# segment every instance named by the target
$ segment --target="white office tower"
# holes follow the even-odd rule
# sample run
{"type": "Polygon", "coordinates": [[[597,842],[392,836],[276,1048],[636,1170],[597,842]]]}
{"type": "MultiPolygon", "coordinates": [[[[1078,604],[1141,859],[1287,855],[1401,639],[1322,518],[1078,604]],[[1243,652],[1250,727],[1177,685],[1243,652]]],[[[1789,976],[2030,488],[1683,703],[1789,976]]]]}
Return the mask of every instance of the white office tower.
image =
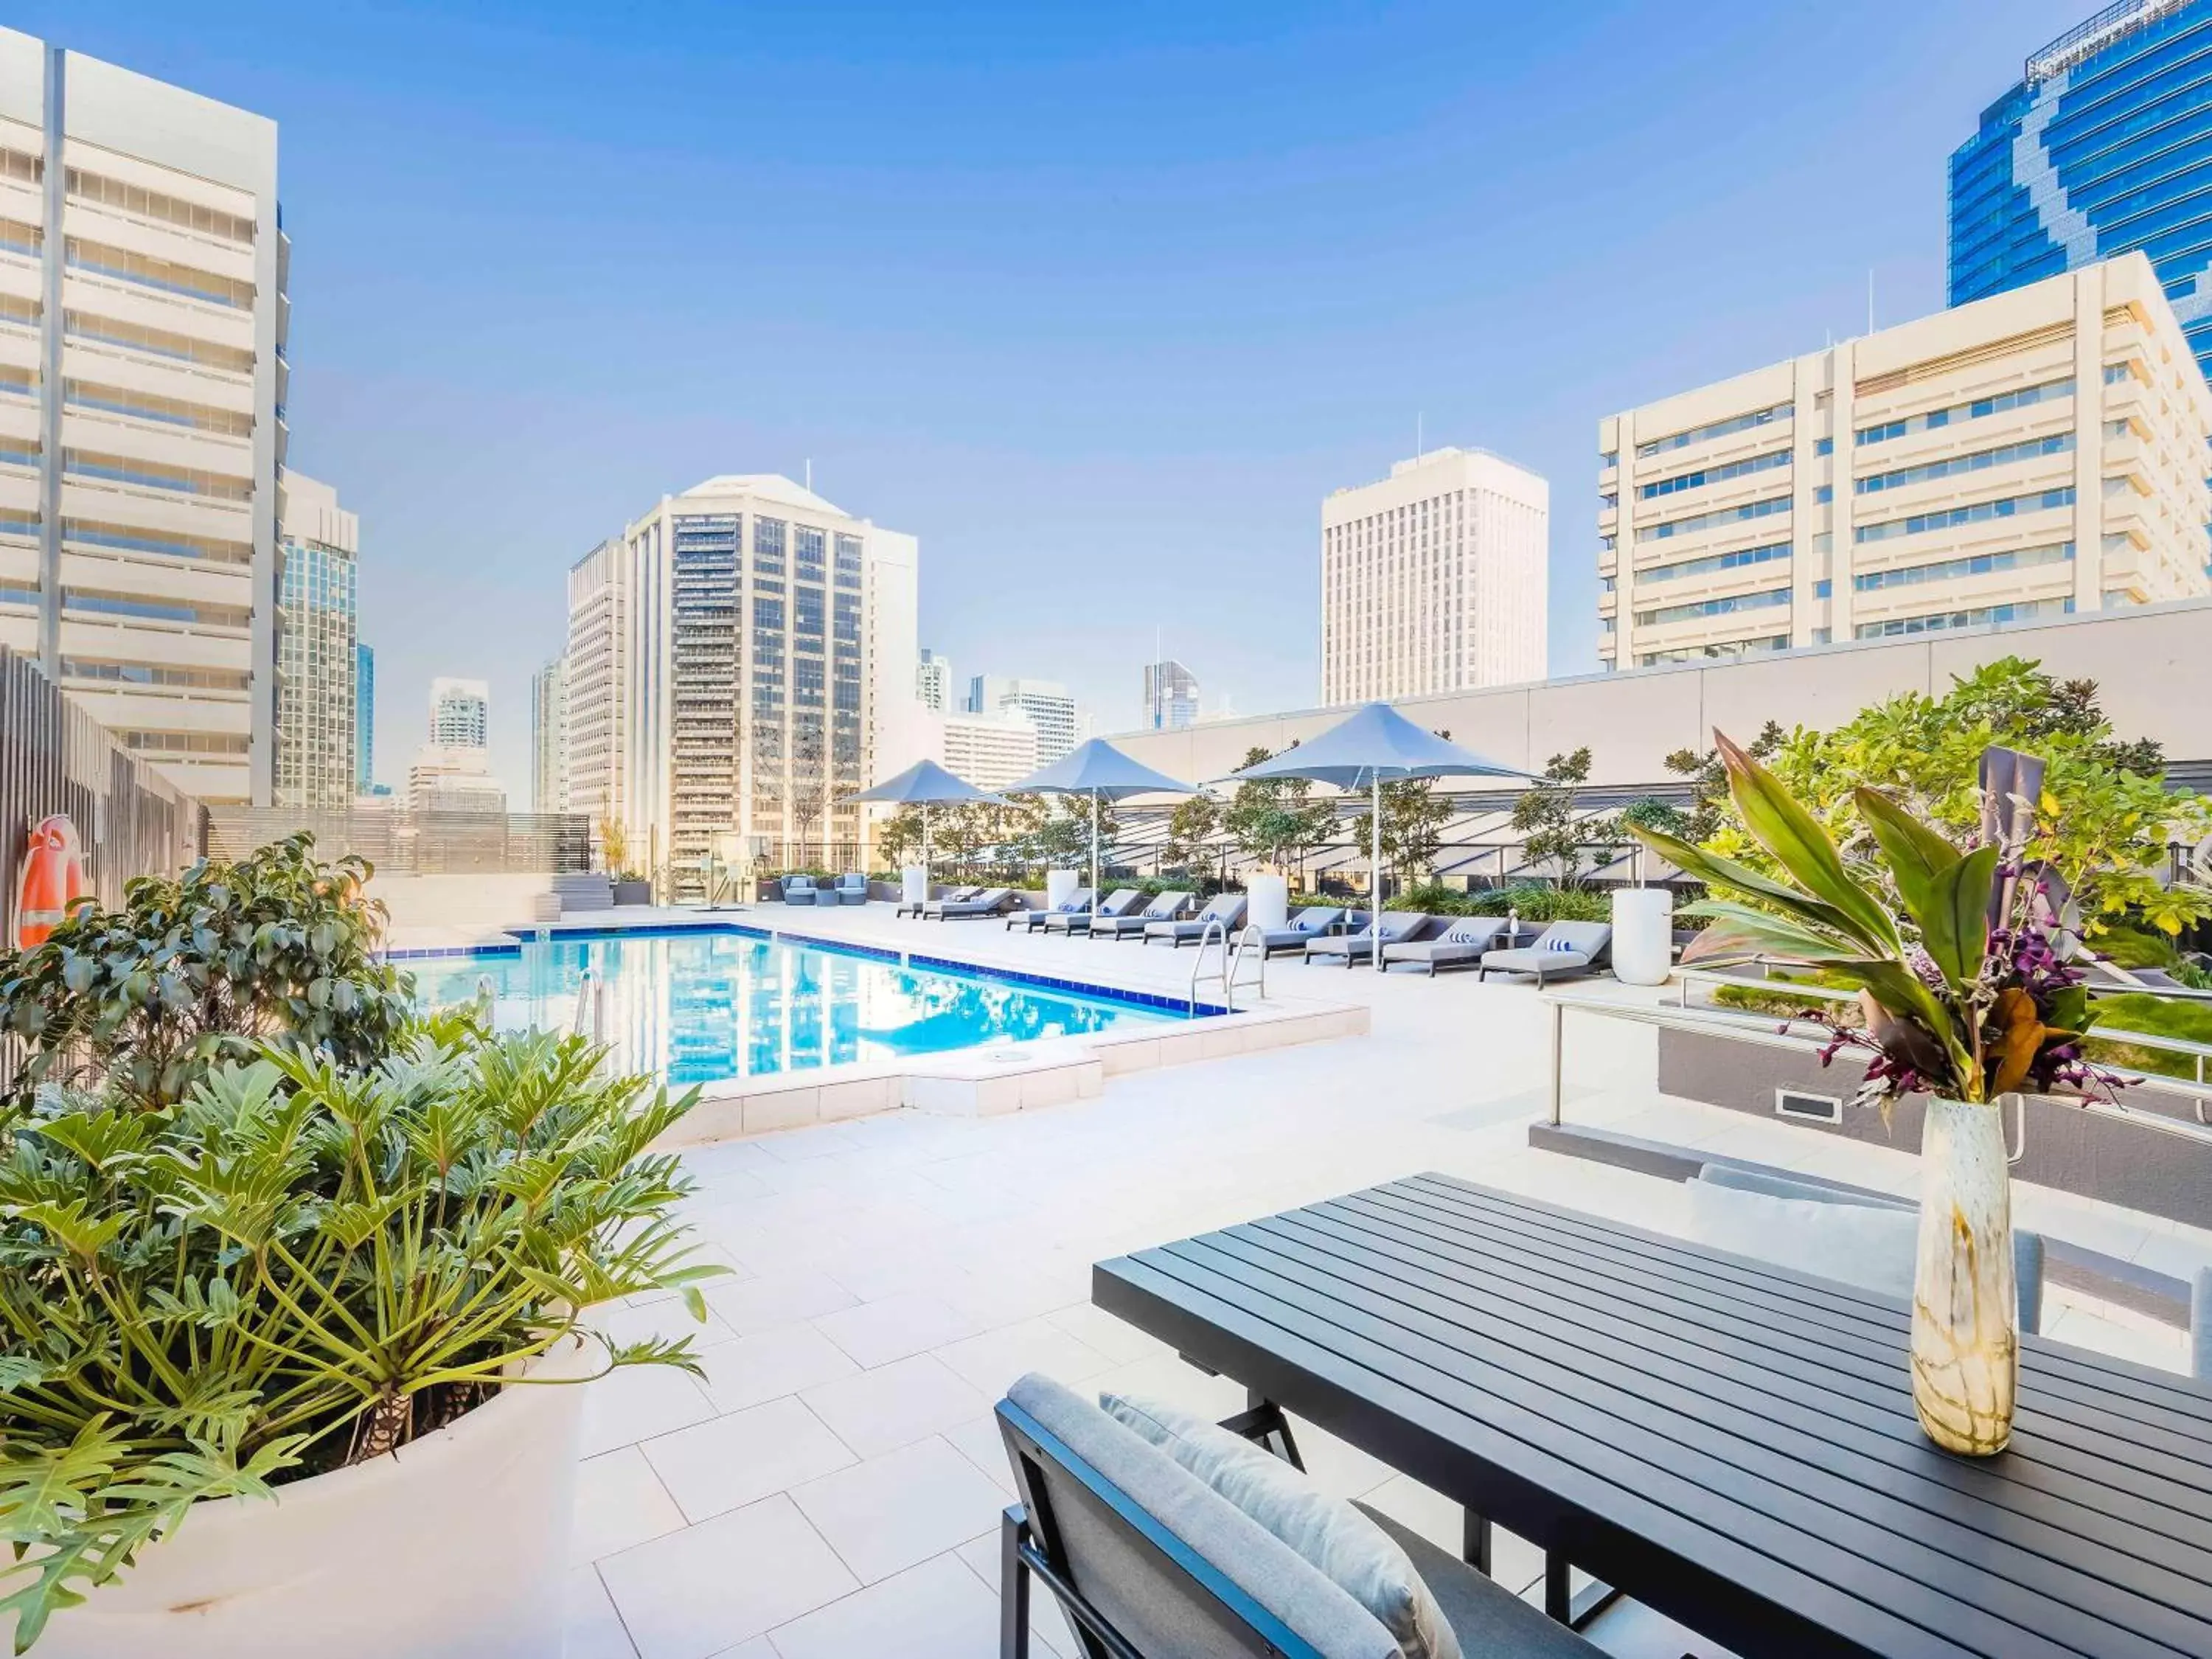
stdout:
{"type": "Polygon", "coordinates": [[[1152,730],[1181,730],[1195,723],[1199,714],[1200,688],[1195,676],[1182,664],[1170,659],[1146,665],[1143,675],[1144,724],[1152,730]]]}
{"type": "Polygon", "coordinates": [[[992,714],[951,713],[938,719],[939,742],[936,757],[951,774],[979,788],[996,792],[1035,772],[1042,763],[1036,726],[1018,708],[992,714]]]}
{"type": "Polygon", "coordinates": [[[361,681],[357,629],[358,516],[341,507],[333,488],[288,469],[280,477],[276,805],[310,811],[344,810],[356,796],[362,752],[358,726],[369,714],[359,708],[361,681]]]}
{"type": "Polygon", "coordinates": [[[1064,684],[1040,679],[986,675],[971,678],[964,711],[973,714],[1003,716],[1017,712],[1034,724],[1037,735],[1037,765],[1047,765],[1061,757],[1083,739],[1083,718],[1074,698],[1064,684]]]}
{"type": "Polygon", "coordinates": [[[489,684],[484,680],[441,677],[433,680],[431,693],[431,743],[442,747],[485,749],[489,741],[489,684]]]}
{"type": "Polygon", "coordinates": [[[1322,698],[1331,704],[1541,680],[1547,667],[1548,483],[1540,476],[1485,451],[1446,447],[1394,465],[1388,480],[1334,492],[1322,506],[1322,698]]]}
{"type": "Polygon", "coordinates": [[[558,656],[547,662],[532,679],[532,811],[541,815],[568,811],[564,740],[565,692],[565,663],[558,656]]]}
{"type": "Polygon", "coordinates": [[[771,474],[719,476],[660,502],[571,571],[568,690],[571,808],[620,823],[634,866],[671,870],[678,892],[699,890],[704,862],[856,865],[868,823],[851,795],[927,751],[926,716],[916,696],[918,581],[916,539],[853,516],[789,478],[771,474]],[[603,759],[596,733],[608,732],[603,759]]]}
{"type": "Polygon", "coordinates": [[[916,696],[924,708],[933,714],[941,715],[956,710],[956,694],[951,665],[946,657],[927,647],[920,650],[915,685],[916,696]]]}
{"type": "Polygon", "coordinates": [[[410,772],[410,805],[416,812],[505,812],[505,788],[490,776],[489,744],[489,686],[483,680],[441,677],[433,680],[430,698],[430,741],[421,747],[410,772]]]}
{"type": "Polygon", "coordinates": [[[127,745],[204,802],[270,805],[276,773],[277,475],[283,459],[287,250],[276,204],[277,129],[269,119],[0,28],[0,641],[32,656],[127,745]]]}
{"type": "Polygon", "coordinates": [[[2147,256],[2134,252],[1612,416],[1598,423],[1601,656],[1608,669],[1731,657],[1842,641],[1962,630],[2204,595],[2208,583],[2206,447],[2212,432],[2212,393],[2147,256]]]}

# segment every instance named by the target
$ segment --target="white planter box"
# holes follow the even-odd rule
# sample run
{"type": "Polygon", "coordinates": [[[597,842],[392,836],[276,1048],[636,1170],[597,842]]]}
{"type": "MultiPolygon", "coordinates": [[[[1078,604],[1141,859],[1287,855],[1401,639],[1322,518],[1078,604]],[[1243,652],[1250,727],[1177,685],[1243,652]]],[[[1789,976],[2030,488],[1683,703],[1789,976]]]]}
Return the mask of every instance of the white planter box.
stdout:
{"type": "MultiPolygon", "coordinates": [[[[276,1488],[273,1500],[223,1499],[197,1505],[179,1528],[147,1550],[118,1580],[52,1620],[32,1651],[41,1659],[558,1659],[584,1386],[513,1387],[447,1428],[404,1446],[391,1456],[276,1488]]],[[[538,1361],[537,1374],[580,1375],[605,1362],[596,1344],[538,1361]]]]}
{"type": "Polygon", "coordinates": [[[926,871],[920,866],[903,866],[901,872],[901,902],[908,907],[921,904],[927,896],[927,878],[926,871]]]}
{"type": "Polygon", "coordinates": [[[1674,896],[1670,888],[1620,888],[1613,894],[1613,930],[1610,958],[1616,978],[1626,984],[1655,987],[1667,982],[1672,969],[1672,919],[1674,896]]]}
{"type": "Polygon", "coordinates": [[[1288,924],[1288,884],[1283,875],[1254,872],[1246,878],[1245,889],[1248,903],[1247,922],[1268,930],[1280,929],[1288,924]]]}
{"type": "Polygon", "coordinates": [[[1073,898],[1079,882],[1079,872],[1070,869],[1053,869],[1047,872],[1044,908],[1055,911],[1073,898]]]}

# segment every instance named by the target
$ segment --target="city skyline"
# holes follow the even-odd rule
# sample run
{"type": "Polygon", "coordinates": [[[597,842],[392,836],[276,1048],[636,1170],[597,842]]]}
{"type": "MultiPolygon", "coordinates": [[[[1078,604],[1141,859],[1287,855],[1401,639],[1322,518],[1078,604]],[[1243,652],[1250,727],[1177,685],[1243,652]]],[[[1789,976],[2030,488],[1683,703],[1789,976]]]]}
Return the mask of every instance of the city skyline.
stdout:
{"type": "MultiPolygon", "coordinates": [[[[1101,36],[1039,24],[1016,33],[1015,99],[987,120],[954,106],[972,29],[844,30],[769,14],[726,27],[695,11],[621,26],[562,10],[410,20],[408,29],[259,10],[185,20],[146,6],[27,8],[22,27],[276,118],[285,131],[287,224],[300,236],[297,462],[334,480],[379,531],[361,631],[380,643],[383,747],[404,756],[424,734],[419,688],[441,666],[483,674],[512,711],[561,629],[558,575],[636,502],[723,469],[781,469],[913,529],[932,549],[922,629],[956,660],[1000,664],[984,617],[1093,569],[1117,592],[1153,585],[1193,615],[1237,615],[1206,678],[1241,708],[1310,702],[1319,626],[1310,568],[1316,501],[1427,443],[1498,447],[1570,490],[1586,479],[1590,418],[1862,331],[1872,266],[1882,320],[1942,307],[1946,159],[2030,52],[2081,20],[2081,6],[1884,5],[1683,44],[1669,9],[1623,6],[1566,18],[1482,17],[1416,6],[1358,21],[1326,7],[1121,19],[1101,36]],[[626,234],[714,186],[774,216],[837,179],[840,216],[862,213],[902,251],[899,293],[821,251],[811,212],[726,295],[703,276],[720,234],[632,280],[563,238],[574,182],[622,179],[626,234]],[[763,99],[804,102],[808,68],[834,59],[869,88],[877,112],[849,128],[677,113],[687,76],[725,75],[741,50],[763,99]],[[658,76],[671,90],[641,173],[642,142],[611,138],[570,94],[615,63],[658,76]],[[1819,91],[1784,109],[1715,122],[1727,91],[1814,57],[1832,68],[1819,91]],[[840,364],[873,359],[858,396],[793,395],[800,356],[836,338],[840,364]],[[491,477],[514,506],[453,560],[451,531],[491,477]],[[721,386],[738,364],[784,410],[777,422],[729,415],[721,386]],[[895,167],[865,164],[886,123],[929,137],[895,167]],[[1067,233],[1009,244],[998,226],[1033,204],[1067,233]],[[748,309],[787,318],[792,349],[729,319],[748,309]],[[1270,71],[1224,115],[1217,87],[1251,66],[1270,71]],[[650,400],[631,375],[630,325],[656,363],[650,400]],[[927,382],[933,422],[918,436],[904,409],[927,382]],[[1121,117],[1133,101],[1158,112],[1139,137],[1121,117]],[[470,332],[465,362],[436,343],[453,326],[470,332]],[[1004,276],[976,285],[974,260],[1005,258],[1004,276]],[[1788,214],[1809,192],[1826,204],[1814,223],[1788,214]],[[687,55],[666,58],[656,43],[680,27],[687,55]],[[1760,258],[1734,258],[1753,218],[1760,258]]],[[[1036,622],[1038,655],[1112,731],[1139,723],[1128,665],[1149,655],[1145,617],[1079,608],[1036,622]]],[[[1595,563],[1563,504],[1551,548],[1553,672],[1595,671],[1595,563]]],[[[508,720],[495,734],[494,768],[516,799],[527,797],[527,721],[508,720]]]]}

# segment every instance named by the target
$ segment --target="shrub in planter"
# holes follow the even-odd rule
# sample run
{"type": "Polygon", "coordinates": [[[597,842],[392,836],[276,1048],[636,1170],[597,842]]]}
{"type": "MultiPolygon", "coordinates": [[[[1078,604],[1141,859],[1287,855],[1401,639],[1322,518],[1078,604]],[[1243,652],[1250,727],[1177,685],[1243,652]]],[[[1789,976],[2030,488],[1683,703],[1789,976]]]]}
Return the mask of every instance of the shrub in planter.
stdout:
{"type": "MultiPolygon", "coordinates": [[[[44,1091],[0,1133],[0,1531],[19,1554],[0,1574],[0,1604],[22,1652],[51,1619],[130,1568],[136,1556],[210,1498],[267,1497],[274,1487],[380,1457],[491,1401],[517,1366],[574,1342],[590,1304],[651,1289],[680,1291],[702,1317],[696,1281],[720,1269],[692,1265],[672,1206],[689,1189],[676,1158],[645,1151],[691,1103],[602,1071],[603,1054],[576,1036],[491,1035],[472,1013],[412,1025],[382,1065],[356,1071],[295,1044],[260,1042],[245,1064],[224,1060],[204,1069],[181,1100],[149,1105],[131,1091],[44,1091]]],[[[592,1374],[636,1363],[694,1366],[686,1341],[657,1339],[616,1347],[595,1341],[592,1374]]]]}
{"type": "Polygon", "coordinates": [[[201,860],[179,877],[132,880],[121,908],[109,912],[91,902],[78,905],[46,942],[27,951],[0,952],[0,1030],[25,1042],[32,1056],[9,1082],[6,1100],[21,1108],[42,1085],[104,1084],[120,1101],[147,1109],[179,1102],[213,1065],[247,1055],[258,1038],[282,1040],[354,1066],[372,1063],[386,1053],[410,1014],[406,978],[374,956],[385,924],[382,908],[362,896],[371,867],[357,857],[325,864],[313,858],[312,836],[301,833],[234,861],[201,860]]]}

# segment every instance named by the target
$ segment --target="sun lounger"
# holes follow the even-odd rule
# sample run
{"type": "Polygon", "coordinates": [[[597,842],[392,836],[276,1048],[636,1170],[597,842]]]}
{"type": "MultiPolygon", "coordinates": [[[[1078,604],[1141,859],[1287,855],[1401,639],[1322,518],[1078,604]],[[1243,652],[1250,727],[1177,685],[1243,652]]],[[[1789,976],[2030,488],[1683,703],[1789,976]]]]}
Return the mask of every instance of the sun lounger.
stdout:
{"type": "MultiPolygon", "coordinates": [[[[1061,932],[1072,936],[1089,932],[1093,918],[1093,909],[1086,906],[1079,910],[1067,913],[1055,912],[1048,915],[1042,925],[1045,933],[1061,932]]],[[[1145,897],[1140,890],[1126,888],[1115,890],[1096,907],[1096,915],[1101,918],[1115,918],[1126,915],[1145,897]]]]}
{"type": "Polygon", "coordinates": [[[1480,980],[1492,971],[1533,974],[1540,988],[1549,979],[1588,971],[1604,954],[1610,942],[1611,925],[1583,921],[1564,921],[1553,924],[1532,944],[1520,948],[1491,950],[1481,957],[1478,976],[1480,980]]]}
{"type": "Polygon", "coordinates": [[[1012,890],[1006,887],[988,888],[969,899],[938,901],[923,906],[923,918],[943,921],[972,919],[999,915],[1009,904],[1018,902],[1012,890]]]}
{"type": "Polygon", "coordinates": [[[1146,928],[1152,923],[1176,919],[1188,906],[1193,896],[1186,890],[1158,893],[1141,912],[1109,918],[1099,918],[1088,930],[1091,937],[1142,939],[1146,928]]]}
{"type": "Polygon", "coordinates": [[[1271,957],[1279,951],[1295,951],[1302,954],[1310,940],[1324,935],[1342,922],[1346,913],[1340,907],[1306,906],[1290,916],[1285,927],[1263,931],[1263,954],[1271,957]]]}
{"type": "MultiPolygon", "coordinates": [[[[1305,945],[1308,961],[1350,967],[1354,962],[1369,959],[1374,949],[1376,927],[1370,925],[1354,933],[1327,936],[1311,940],[1305,945]]],[[[1382,911],[1379,927],[1386,952],[1390,945],[1416,939],[1431,925],[1432,918],[1417,912],[1382,911]]]]}
{"type": "Polygon", "coordinates": [[[1146,944],[1165,940],[1178,949],[1182,943],[1201,941],[1210,924],[1218,921],[1224,936],[1232,936],[1243,924],[1249,902],[1244,895],[1224,893],[1217,895],[1195,918],[1147,923],[1141,935],[1146,944]]]}
{"type": "Polygon", "coordinates": [[[1091,906],[1091,889],[1078,889],[1066,902],[1057,907],[1030,910],[1024,908],[1011,912],[1006,918],[1006,927],[1009,931],[1018,927],[1027,933],[1044,926],[1055,915],[1069,915],[1079,911],[1087,912],[1091,906]]]}
{"type": "Polygon", "coordinates": [[[1405,963],[1425,966],[1431,977],[1441,968],[1478,966],[1486,952],[1498,947],[1510,924],[1505,918],[1478,917],[1455,917],[1437,937],[1384,945],[1383,957],[1386,971],[1392,963],[1405,963]]]}
{"type": "Polygon", "coordinates": [[[920,917],[930,905],[948,902],[972,899],[984,890],[977,886],[963,886],[949,890],[939,899],[925,899],[912,905],[902,902],[895,909],[895,916],[911,915],[920,917]]]}

